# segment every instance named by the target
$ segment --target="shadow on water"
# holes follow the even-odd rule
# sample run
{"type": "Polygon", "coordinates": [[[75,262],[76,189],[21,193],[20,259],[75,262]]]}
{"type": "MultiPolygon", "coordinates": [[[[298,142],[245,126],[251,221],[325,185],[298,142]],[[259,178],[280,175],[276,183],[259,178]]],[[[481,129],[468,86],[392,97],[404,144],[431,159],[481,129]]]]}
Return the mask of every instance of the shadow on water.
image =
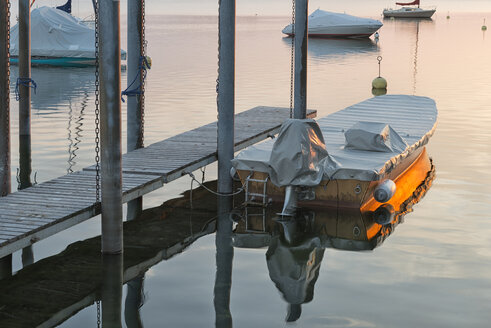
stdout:
{"type": "MultiPolygon", "coordinates": [[[[231,327],[233,323],[230,302],[234,253],[234,248],[267,248],[266,259],[270,277],[288,304],[287,322],[291,322],[300,319],[303,304],[312,301],[325,248],[334,248],[353,251],[372,250],[382,244],[404,217],[429,189],[434,178],[433,165],[423,181],[418,182],[408,198],[390,206],[375,210],[299,209],[293,218],[281,218],[275,214],[282,209],[274,206],[263,208],[240,207],[232,210],[234,203],[242,203],[243,199],[218,198],[201,187],[192,191],[193,202],[190,208],[190,191],[185,192],[182,197],[170,200],[158,207],[145,210],[139,218],[124,223],[124,256],[100,256],[100,236],[71,244],[60,254],[41,260],[0,281],[0,327],[33,326],[53,327],[63,322],[81,310],[96,303],[103,327],[121,327],[122,293],[123,284],[127,284],[127,293],[124,309],[124,322],[129,327],[144,327],[140,311],[145,302],[144,285],[145,274],[151,267],[180,253],[200,237],[216,232],[216,272],[214,289],[215,323],[217,327],[231,327]]],[[[209,182],[207,188],[216,189],[216,182],[209,182]]]]}

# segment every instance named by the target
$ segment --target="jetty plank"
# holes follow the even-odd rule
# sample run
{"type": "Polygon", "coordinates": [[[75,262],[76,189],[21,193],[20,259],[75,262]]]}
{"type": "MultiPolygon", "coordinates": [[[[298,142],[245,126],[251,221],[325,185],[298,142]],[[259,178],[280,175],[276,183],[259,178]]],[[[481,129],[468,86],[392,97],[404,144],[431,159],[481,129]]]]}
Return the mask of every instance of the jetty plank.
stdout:
{"type": "MultiPolygon", "coordinates": [[[[68,174],[0,198],[0,258],[88,219],[100,213],[100,203],[96,202],[95,192],[96,184],[96,167],[93,165],[80,171],[68,174]]],[[[211,163],[217,161],[217,122],[213,122],[128,153],[123,155],[123,177],[123,202],[127,202],[160,188],[165,184],[211,163]]],[[[239,150],[270,137],[279,132],[281,125],[289,116],[289,108],[283,108],[259,106],[235,115],[235,151],[239,150]]],[[[308,117],[314,117],[317,111],[309,110],[308,117]]]]}

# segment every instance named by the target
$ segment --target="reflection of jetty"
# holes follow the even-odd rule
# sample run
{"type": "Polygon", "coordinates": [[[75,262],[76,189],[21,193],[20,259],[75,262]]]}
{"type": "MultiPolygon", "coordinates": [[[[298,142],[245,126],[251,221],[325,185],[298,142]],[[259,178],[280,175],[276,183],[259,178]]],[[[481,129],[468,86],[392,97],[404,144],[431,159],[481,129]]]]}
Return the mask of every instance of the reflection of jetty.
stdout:
{"type": "MultiPolygon", "coordinates": [[[[74,243],[60,254],[47,258],[25,268],[12,277],[0,281],[0,327],[52,327],[62,322],[80,310],[100,299],[102,280],[102,264],[100,248],[100,236],[83,241],[74,243]]],[[[123,283],[144,274],[150,267],[179,253],[199,238],[215,231],[216,197],[201,188],[193,191],[193,210],[189,209],[189,191],[180,198],[168,201],[159,207],[145,210],[140,219],[124,223],[124,254],[123,283]]]]}

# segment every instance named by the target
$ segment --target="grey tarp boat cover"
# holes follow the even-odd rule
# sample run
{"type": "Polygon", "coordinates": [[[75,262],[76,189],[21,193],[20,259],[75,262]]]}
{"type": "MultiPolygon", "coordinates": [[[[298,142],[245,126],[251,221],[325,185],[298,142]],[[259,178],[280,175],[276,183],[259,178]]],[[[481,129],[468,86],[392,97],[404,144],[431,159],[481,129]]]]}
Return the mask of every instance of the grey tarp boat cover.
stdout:
{"type": "Polygon", "coordinates": [[[335,179],[354,179],[364,181],[379,180],[385,173],[390,171],[401,161],[419,148],[425,145],[436,128],[437,110],[435,102],[431,99],[426,97],[402,95],[386,95],[372,98],[317,120],[317,124],[312,120],[287,120],[282,127],[279,136],[274,140],[269,140],[245,149],[232,160],[232,165],[238,170],[255,171],[268,173],[273,183],[278,186],[295,185],[313,186],[322,180],[335,179]]]}
{"type": "MultiPolygon", "coordinates": [[[[77,18],[59,9],[44,6],[32,10],[31,15],[31,55],[43,57],[70,57],[95,58],[95,31],[83,23],[77,18]]],[[[18,56],[18,36],[19,38],[18,24],[11,28],[10,51],[11,56],[18,56]]]]}

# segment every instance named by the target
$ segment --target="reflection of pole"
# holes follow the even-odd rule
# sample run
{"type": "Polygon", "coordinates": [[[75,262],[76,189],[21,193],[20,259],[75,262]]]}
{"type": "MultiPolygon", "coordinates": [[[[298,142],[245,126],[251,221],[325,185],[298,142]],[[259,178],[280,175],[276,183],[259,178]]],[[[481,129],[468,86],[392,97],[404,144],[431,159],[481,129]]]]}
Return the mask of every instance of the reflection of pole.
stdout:
{"type": "Polygon", "coordinates": [[[308,36],[308,0],[296,0],[295,5],[295,66],[294,89],[295,93],[294,100],[294,118],[298,119],[302,119],[306,118],[307,98],[307,58],[308,36]]]}
{"type": "Polygon", "coordinates": [[[144,293],[143,289],[144,283],[144,274],[133,279],[127,283],[127,294],[125,304],[125,308],[124,313],[126,325],[129,328],[142,328],[143,325],[140,314],[140,309],[144,302],[144,293]]]}
{"type": "Polygon", "coordinates": [[[30,0],[19,0],[19,20],[18,24],[19,28],[19,60],[18,64],[19,70],[19,81],[24,81],[24,83],[19,83],[19,140],[20,162],[19,168],[20,170],[20,184],[19,188],[23,189],[31,186],[30,176],[31,172],[31,112],[31,89],[29,83],[31,76],[31,71],[30,24],[30,0]]]}
{"type": "Polygon", "coordinates": [[[123,255],[119,254],[103,255],[102,258],[102,290],[101,294],[102,304],[102,327],[107,328],[118,328],[122,327],[121,317],[122,299],[123,269],[123,255]]]}
{"type": "MultiPolygon", "coordinates": [[[[142,0],[128,0],[127,7],[127,36],[128,40],[127,55],[127,83],[128,89],[132,87],[133,78],[139,74],[140,79],[139,84],[143,83],[143,70],[140,66],[140,58],[143,53],[142,33],[143,31],[143,21],[142,0]]],[[[142,99],[141,95],[127,96],[127,152],[143,147],[142,138],[142,99]]],[[[128,201],[127,219],[131,220],[139,216],[142,210],[142,197],[140,197],[129,202],[128,201]]]]}
{"type": "Polygon", "coordinates": [[[219,80],[218,89],[218,119],[217,142],[218,166],[218,191],[221,193],[231,193],[233,187],[232,177],[230,176],[231,162],[234,156],[234,115],[235,107],[234,103],[235,89],[235,7],[235,0],[219,0],[219,72],[218,76],[219,80]]]}
{"type": "Polygon", "coordinates": [[[99,10],[98,15],[100,58],[99,63],[101,99],[101,142],[102,216],[102,253],[121,253],[123,249],[122,198],[121,137],[121,89],[120,76],[121,72],[120,45],[120,1],[99,1],[99,10]]]}
{"type": "Polygon", "coordinates": [[[232,327],[232,318],[230,310],[230,296],[232,280],[232,271],[234,251],[232,244],[232,222],[228,216],[232,208],[232,197],[219,197],[218,202],[218,218],[216,238],[216,264],[217,268],[214,292],[214,302],[216,317],[216,327],[221,328],[225,328],[232,327]]]}
{"type": "Polygon", "coordinates": [[[416,39],[415,50],[414,59],[413,64],[414,62],[413,77],[413,95],[417,94],[416,93],[416,84],[417,66],[417,60],[418,50],[419,32],[419,21],[417,21],[416,24],[417,29],[416,32],[416,39]]]}

